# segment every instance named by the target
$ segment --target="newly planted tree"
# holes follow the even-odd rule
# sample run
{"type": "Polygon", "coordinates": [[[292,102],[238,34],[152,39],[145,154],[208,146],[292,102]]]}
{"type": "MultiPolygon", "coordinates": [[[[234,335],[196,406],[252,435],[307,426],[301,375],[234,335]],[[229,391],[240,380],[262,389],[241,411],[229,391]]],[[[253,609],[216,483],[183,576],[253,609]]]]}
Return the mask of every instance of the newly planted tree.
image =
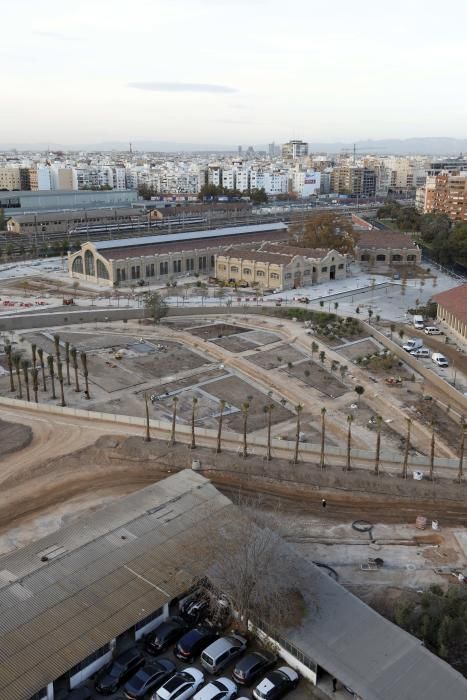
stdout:
{"type": "Polygon", "coordinates": [[[39,378],[39,373],[37,367],[34,366],[31,371],[32,379],[33,390],[35,403],[38,403],[39,378]]]}
{"type": "Polygon", "coordinates": [[[81,362],[85,381],[85,398],[89,400],[90,398],[89,388],[88,373],[87,360],[87,356],[85,352],[81,352],[80,355],[81,362]]]}
{"type": "Polygon", "coordinates": [[[404,455],[402,471],[402,478],[406,479],[408,470],[408,458],[409,454],[410,446],[411,426],[412,422],[410,418],[407,418],[407,432],[405,448],[404,455]]]}
{"type": "Polygon", "coordinates": [[[300,437],[300,429],[301,427],[300,422],[301,414],[303,407],[300,403],[295,407],[296,413],[296,429],[295,444],[294,451],[293,464],[297,464],[298,462],[299,447],[300,437]]]}
{"type": "Polygon", "coordinates": [[[78,356],[77,349],[73,346],[70,351],[72,364],[73,366],[74,373],[75,379],[75,392],[79,392],[80,390],[78,374],[78,356]]]}
{"type": "Polygon", "coordinates": [[[5,352],[7,359],[8,370],[9,374],[10,386],[10,391],[13,392],[15,391],[15,388],[13,372],[13,354],[12,347],[10,343],[5,345],[5,352]]]}
{"type": "Polygon", "coordinates": [[[324,350],[323,350],[319,352],[319,359],[322,364],[324,364],[325,359],[326,355],[324,350]]]}
{"type": "Polygon", "coordinates": [[[53,338],[55,349],[55,353],[57,364],[57,366],[60,359],[60,337],[58,334],[54,334],[53,338]]]}
{"type": "Polygon", "coordinates": [[[64,387],[63,366],[61,360],[57,361],[57,375],[59,383],[60,389],[60,406],[65,407],[64,387]]]}
{"type": "Polygon", "coordinates": [[[65,355],[66,371],[67,385],[69,386],[71,385],[70,370],[70,342],[66,340],[65,345],[65,355]]]}
{"type": "Polygon", "coordinates": [[[243,445],[242,452],[243,458],[247,458],[248,454],[247,443],[247,428],[248,416],[250,404],[247,401],[242,404],[241,408],[243,416],[243,445]]]}
{"type": "Polygon", "coordinates": [[[54,356],[52,355],[48,355],[47,357],[47,361],[51,383],[52,391],[52,399],[56,399],[55,387],[55,383],[54,379],[55,375],[54,364],[54,356]]]}
{"type": "Polygon", "coordinates": [[[197,397],[193,397],[192,400],[191,424],[191,443],[190,447],[191,449],[195,449],[196,447],[195,432],[195,421],[196,409],[198,401],[197,397]]]}
{"type": "Polygon", "coordinates": [[[432,482],[433,481],[434,473],[434,469],[435,447],[435,432],[433,426],[432,427],[431,443],[430,448],[430,459],[429,478],[432,482]]]}
{"type": "Polygon", "coordinates": [[[376,438],[376,444],[375,465],[374,472],[376,476],[379,476],[380,470],[380,460],[381,438],[382,416],[378,415],[376,418],[376,431],[377,429],[376,438]]]}
{"type": "Polygon", "coordinates": [[[321,410],[321,437],[320,460],[320,467],[322,470],[325,466],[325,421],[326,409],[324,406],[321,410]]]}
{"type": "Polygon", "coordinates": [[[312,358],[313,358],[315,353],[318,352],[319,348],[318,344],[314,341],[313,340],[311,344],[311,348],[312,358]]]}
{"type": "Polygon", "coordinates": [[[46,393],[47,390],[46,381],[45,367],[44,358],[44,352],[42,348],[38,348],[37,353],[38,353],[39,361],[41,369],[42,381],[43,385],[43,389],[46,393]]]}
{"type": "Polygon", "coordinates": [[[351,471],[351,426],[354,419],[353,415],[349,414],[347,417],[348,426],[347,443],[346,471],[351,471]]]}
{"type": "Polygon", "coordinates": [[[37,348],[36,344],[32,344],[31,347],[32,364],[32,368],[36,367],[37,357],[37,348]]]}
{"type": "Polygon", "coordinates": [[[354,390],[356,393],[358,397],[358,404],[360,407],[360,401],[361,397],[364,393],[365,392],[365,388],[361,385],[356,385],[354,390]]]}
{"type": "Polygon", "coordinates": [[[30,397],[29,374],[29,370],[30,364],[28,359],[24,358],[21,362],[21,367],[22,367],[25,384],[26,390],[26,397],[28,402],[30,401],[30,397]]]}
{"type": "Polygon", "coordinates": [[[21,399],[23,398],[22,388],[21,375],[21,362],[22,358],[21,353],[15,352],[12,358],[13,364],[15,368],[17,378],[18,388],[18,398],[21,399]]]}
{"type": "Polygon", "coordinates": [[[173,401],[172,419],[171,434],[170,443],[168,443],[172,446],[175,445],[176,422],[177,408],[178,398],[175,396],[173,396],[172,403],[173,401]]]}
{"type": "Polygon", "coordinates": [[[216,453],[221,453],[222,424],[223,422],[223,415],[226,404],[226,400],[220,400],[220,412],[219,416],[218,425],[217,440],[216,453]]]}
{"type": "Polygon", "coordinates": [[[463,480],[463,468],[465,445],[465,439],[466,423],[465,416],[462,414],[460,424],[460,435],[459,456],[458,481],[460,484],[463,480]]]}
{"type": "Polygon", "coordinates": [[[271,439],[272,417],[272,412],[274,408],[274,404],[271,402],[264,406],[263,410],[267,415],[267,445],[266,460],[270,462],[272,458],[271,451],[271,439]]]}
{"type": "Polygon", "coordinates": [[[145,441],[148,442],[151,440],[150,433],[149,409],[148,399],[148,395],[145,391],[144,396],[145,406],[146,428],[145,441]]]}

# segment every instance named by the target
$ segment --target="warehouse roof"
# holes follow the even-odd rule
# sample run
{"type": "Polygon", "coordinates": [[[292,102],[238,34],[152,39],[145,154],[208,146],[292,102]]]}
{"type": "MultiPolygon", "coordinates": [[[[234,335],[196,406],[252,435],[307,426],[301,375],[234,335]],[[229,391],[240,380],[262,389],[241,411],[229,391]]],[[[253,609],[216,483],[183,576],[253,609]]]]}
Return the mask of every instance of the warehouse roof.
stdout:
{"type": "Polygon", "coordinates": [[[72,220],[73,221],[84,221],[92,219],[94,217],[102,217],[109,218],[119,216],[124,216],[138,218],[143,216],[139,210],[132,207],[108,207],[103,207],[90,209],[70,210],[47,212],[39,212],[36,214],[12,214],[9,221],[15,221],[21,224],[47,221],[51,222],[72,220]]]}
{"type": "MultiPolygon", "coordinates": [[[[111,639],[131,627],[172,598],[186,591],[196,575],[209,574],[214,548],[211,542],[199,548],[200,537],[206,542],[206,523],[211,537],[233,537],[232,523],[239,518],[239,511],[203,477],[189,470],[185,470],[95,512],[24,548],[2,557],[0,564],[0,687],[7,700],[24,700],[67,671],[111,639]]],[[[419,641],[383,618],[284,543],[284,562],[302,574],[297,578],[307,605],[305,616],[300,625],[282,634],[299,649],[366,700],[463,700],[467,695],[467,681],[447,664],[427,651],[419,641]]]]}
{"type": "Polygon", "coordinates": [[[412,240],[410,236],[400,232],[388,232],[381,230],[374,230],[370,231],[363,231],[358,233],[358,239],[356,243],[356,246],[359,250],[369,248],[378,249],[382,248],[411,249],[418,249],[417,244],[412,240]]]}
{"type": "Polygon", "coordinates": [[[276,231],[287,231],[287,224],[279,223],[272,223],[247,226],[228,227],[209,230],[187,232],[176,234],[169,234],[114,240],[107,240],[92,243],[98,251],[105,250],[154,245],[184,241],[201,240],[242,235],[243,234],[258,234],[276,231]]]}
{"type": "Polygon", "coordinates": [[[433,300],[447,311],[453,314],[456,318],[464,323],[467,323],[467,284],[464,284],[438,294],[433,297],[433,300]]]}

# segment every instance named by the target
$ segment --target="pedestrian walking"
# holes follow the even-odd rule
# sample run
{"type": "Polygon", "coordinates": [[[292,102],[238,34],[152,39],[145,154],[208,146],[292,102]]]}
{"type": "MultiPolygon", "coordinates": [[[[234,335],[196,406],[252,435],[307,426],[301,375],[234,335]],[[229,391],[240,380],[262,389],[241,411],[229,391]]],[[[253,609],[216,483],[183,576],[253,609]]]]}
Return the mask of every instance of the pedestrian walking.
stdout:
{"type": "Polygon", "coordinates": [[[326,508],[327,504],[327,503],[326,499],[323,498],[321,502],[322,502],[322,507],[325,508],[326,508]]]}

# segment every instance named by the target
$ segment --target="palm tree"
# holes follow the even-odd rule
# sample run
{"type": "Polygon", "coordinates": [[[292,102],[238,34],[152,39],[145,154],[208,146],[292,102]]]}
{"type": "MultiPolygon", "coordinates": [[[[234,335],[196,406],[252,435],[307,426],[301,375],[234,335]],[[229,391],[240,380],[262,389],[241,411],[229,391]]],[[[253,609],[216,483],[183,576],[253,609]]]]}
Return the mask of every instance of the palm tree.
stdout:
{"type": "Polygon", "coordinates": [[[55,347],[55,352],[57,363],[60,361],[60,337],[58,334],[54,334],[53,339],[55,347]]]}
{"type": "Polygon", "coordinates": [[[334,302],[334,309],[336,312],[339,306],[339,303],[338,302],[334,302]]]}
{"type": "Polygon", "coordinates": [[[433,426],[432,428],[431,444],[430,453],[430,463],[429,478],[432,482],[433,480],[434,472],[434,468],[435,446],[435,432],[433,426]]]}
{"type": "Polygon", "coordinates": [[[145,406],[146,426],[146,430],[145,441],[148,442],[151,440],[150,433],[149,410],[148,399],[148,395],[145,391],[144,396],[145,406]]]}
{"type": "Polygon", "coordinates": [[[242,404],[241,408],[243,415],[243,451],[242,449],[243,458],[247,458],[248,454],[247,445],[247,426],[248,414],[250,405],[247,401],[242,404]]]}
{"type": "Polygon", "coordinates": [[[21,372],[21,354],[15,351],[12,358],[16,373],[17,377],[18,385],[18,398],[21,399],[23,398],[22,390],[21,377],[20,370],[21,372]]]}
{"type": "Polygon", "coordinates": [[[46,382],[45,369],[44,356],[44,352],[42,348],[38,348],[37,352],[38,354],[41,370],[43,385],[43,389],[46,393],[47,389],[46,382]]]}
{"type": "Polygon", "coordinates": [[[353,421],[354,420],[353,415],[349,414],[347,417],[348,426],[347,443],[347,453],[346,466],[346,470],[349,471],[351,470],[351,425],[353,421]]]}
{"type": "Polygon", "coordinates": [[[334,373],[337,369],[339,365],[339,364],[336,360],[332,360],[331,364],[331,368],[330,368],[332,373],[334,373]]]}
{"type": "Polygon", "coordinates": [[[321,439],[320,462],[320,466],[322,470],[325,466],[325,421],[326,409],[324,406],[321,410],[321,439]]]}
{"type": "Polygon", "coordinates": [[[27,400],[29,403],[30,399],[29,374],[29,368],[30,364],[28,358],[27,360],[26,358],[21,361],[21,365],[23,372],[25,382],[26,390],[26,394],[27,400]]]}
{"type": "Polygon", "coordinates": [[[223,414],[226,405],[226,401],[224,400],[220,400],[220,411],[218,425],[217,442],[216,453],[221,453],[221,436],[222,432],[223,414]]]}
{"type": "Polygon", "coordinates": [[[195,434],[195,418],[196,408],[198,401],[197,397],[193,397],[192,400],[191,426],[191,443],[190,447],[191,449],[195,449],[196,447],[195,434]]]}
{"type": "Polygon", "coordinates": [[[70,372],[70,345],[69,341],[65,341],[65,359],[66,367],[67,385],[69,386],[71,385],[70,372]]]}
{"type": "Polygon", "coordinates": [[[177,406],[178,398],[175,396],[173,396],[173,401],[172,422],[170,444],[171,446],[175,445],[175,440],[176,420],[177,406]]]}
{"type": "Polygon", "coordinates": [[[459,450],[459,462],[458,477],[457,479],[460,484],[463,480],[463,467],[465,444],[465,436],[466,424],[465,417],[463,414],[461,417],[460,445],[459,450]]]}
{"type": "Polygon", "coordinates": [[[321,350],[319,354],[319,359],[322,364],[324,364],[326,353],[325,355],[325,351],[321,350]]]}
{"type": "Polygon", "coordinates": [[[379,476],[380,464],[380,458],[381,438],[382,416],[378,415],[376,418],[377,435],[376,436],[376,446],[375,465],[374,472],[376,476],[379,476]]]}
{"type": "Polygon", "coordinates": [[[407,477],[408,464],[408,460],[410,445],[411,423],[412,423],[411,419],[407,417],[407,433],[405,449],[404,456],[402,472],[402,478],[406,479],[407,477]]]}
{"type": "Polygon", "coordinates": [[[318,344],[314,341],[311,344],[311,348],[312,358],[313,358],[315,351],[316,353],[319,349],[319,348],[318,344]]]}
{"type": "Polygon", "coordinates": [[[77,349],[74,347],[72,347],[70,352],[71,356],[72,363],[74,371],[75,381],[75,392],[79,392],[80,391],[78,375],[78,362],[77,349]]]}
{"type": "Polygon", "coordinates": [[[348,366],[344,365],[341,364],[339,369],[342,381],[345,377],[348,370],[348,366]]]}
{"type": "Polygon", "coordinates": [[[268,413],[267,428],[267,447],[266,460],[270,462],[272,458],[271,451],[271,438],[272,416],[272,411],[274,408],[274,403],[270,403],[265,405],[263,409],[264,413],[268,413]]]}
{"type": "Polygon", "coordinates": [[[37,367],[34,366],[31,371],[34,396],[34,400],[36,404],[38,403],[39,375],[37,367]]]}
{"type": "Polygon", "coordinates": [[[294,453],[293,464],[298,464],[298,457],[300,437],[300,418],[303,407],[300,403],[295,408],[297,416],[296,423],[296,435],[294,453]]]}
{"type": "Polygon", "coordinates": [[[15,391],[15,387],[13,373],[13,359],[12,347],[9,342],[5,347],[5,352],[7,359],[8,367],[10,382],[10,391],[13,392],[15,391]]]}
{"type": "Polygon", "coordinates": [[[54,356],[52,355],[48,355],[47,358],[47,362],[51,381],[52,391],[52,399],[56,399],[55,388],[54,375],[55,377],[54,368],[54,356]]]}
{"type": "Polygon", "coordinates": [[[391,323],[390,326],[390,340],[392,340],[393,334],[394,333],[396,329],[396,325],[393,323],[391,323]]]}
{"type": "Polygon", "coordinates": [[[37,348],[36,344],[32,344],[31,346],[32,364],[32,368],[36,367],[36,360],[37,362],[36,356],[37,352],[37,348]]]}
{"type": "Polygon", "coordinates": [[[64,389],[63,366],[61,361],[59,359],[57,362],[57,374],[60,387],[60,397],[61,403],[59,404],[63,407],[65,407],[66,403],[65,404],[64,389]]]}
{"type": "Polygon", "coordinates": [[[83,373],[85,380],[85,398],[89,400],[90,398],[89,388],[88,375],[87,360],[87,356],[85,352],[81,352],[80,354],[81,364],[82,362],[83,373]]]}

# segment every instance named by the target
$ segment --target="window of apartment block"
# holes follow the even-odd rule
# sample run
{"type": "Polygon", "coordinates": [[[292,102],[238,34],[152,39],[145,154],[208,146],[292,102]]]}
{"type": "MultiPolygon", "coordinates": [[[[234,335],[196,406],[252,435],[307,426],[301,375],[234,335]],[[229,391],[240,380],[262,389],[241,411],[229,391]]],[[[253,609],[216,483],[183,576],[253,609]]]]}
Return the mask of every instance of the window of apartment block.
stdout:
{"type": "Polygon", "coordinates": [[[207,257],[205,256],[201,256],[203,257],[199,257],[198,264],[198,269],[201,270],[206,270],[207,262],[207,257]]]}
{"type": "Polygon", "coordinates": [[[146,267],[146,277],[154,277],[155,275],[155,266],[152,262],[152,264],[147,264],[146,267]]]}
{"type": "Polygon", "coordinates": [[[186,259],[186,271],[193,271],[194,269],[194,259],[192,258],[190,259],[186,259]]]}

